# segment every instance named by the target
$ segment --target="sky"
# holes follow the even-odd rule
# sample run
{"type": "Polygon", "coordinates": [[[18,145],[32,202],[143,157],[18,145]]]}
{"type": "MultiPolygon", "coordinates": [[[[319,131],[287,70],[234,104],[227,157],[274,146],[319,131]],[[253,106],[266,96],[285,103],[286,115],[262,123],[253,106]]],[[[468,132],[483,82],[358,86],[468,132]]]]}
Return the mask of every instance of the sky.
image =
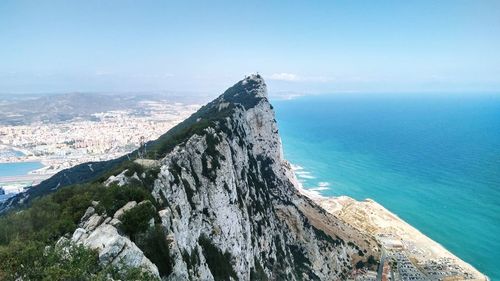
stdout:
{"type": "Polygon", "coordinates": [[[500,92],[500,1],[463,0],[417,1],[214,1],[92,1],[45,1],[1,0],[0,5],[0,93],[107,92],[144,92],[164,91],[202,93],[220,92],[247,74],[258,72],[264,76],[272,93],[386,92],[391,93],[422,92],[500,92]]]}

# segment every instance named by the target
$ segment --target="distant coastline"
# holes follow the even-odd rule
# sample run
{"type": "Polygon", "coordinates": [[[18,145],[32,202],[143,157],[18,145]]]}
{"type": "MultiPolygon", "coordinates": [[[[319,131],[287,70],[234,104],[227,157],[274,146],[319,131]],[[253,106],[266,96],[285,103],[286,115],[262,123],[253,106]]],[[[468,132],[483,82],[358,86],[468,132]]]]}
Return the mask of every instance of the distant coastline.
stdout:
{"type": "Polygon", "coordinates": [[[4,194],[0,195],[0,202],[18,193],[23,191],[25,189],[37,184],[41,181],[51,176],[49,175],[41,175],[36,173],[39,169],[43,169],[44,165],[40,162],[13,162],[9,163],[0,163],[0,188],[2,188],[4,194]]]}

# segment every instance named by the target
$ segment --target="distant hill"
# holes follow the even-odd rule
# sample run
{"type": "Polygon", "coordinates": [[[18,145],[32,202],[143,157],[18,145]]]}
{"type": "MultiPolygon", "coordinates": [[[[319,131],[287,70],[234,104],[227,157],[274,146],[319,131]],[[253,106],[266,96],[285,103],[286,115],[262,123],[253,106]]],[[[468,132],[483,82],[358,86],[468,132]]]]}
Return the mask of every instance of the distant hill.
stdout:
{"type": "Polygon", "coordinates": [[[206,97],[198,97],[187,99],[181,95],[163,94],[109,94],[87,93],[68,93],[66,94],[43,95],[33,96],[24,96],[20,95],[15,97],[0,96],[0,125],[24,125],[36,122],[45,122],[50,123],[66,121],[75,118],[91,119],[93,113],[103,112],[113,110],[133,110],[140,113],[143,109],[141,101],[152,100],[165,100],[173,102],[192,103],[202,102],[206,100],[206,97]]]}

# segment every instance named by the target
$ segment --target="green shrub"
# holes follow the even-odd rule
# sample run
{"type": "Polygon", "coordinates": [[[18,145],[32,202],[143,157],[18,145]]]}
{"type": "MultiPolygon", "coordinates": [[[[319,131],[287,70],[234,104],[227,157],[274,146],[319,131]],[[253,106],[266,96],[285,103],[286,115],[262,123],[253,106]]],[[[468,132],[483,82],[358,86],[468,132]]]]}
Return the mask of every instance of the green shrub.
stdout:
{"type": "MultiPolygon", "coordinates": [[[[24,275],[23,280],[107,280],[106,273],[123,280],[153,280],[139,269],[127,269],[118,271],[112,268],[100,268],[95,253],[78,248],[73,259],[67,260],[60,260],[59,253],[53,249],[44,253],[45,245],[53,245],[58,238],[75,230],[86,209],[90,206],[92,201],[101,201],[96,208],[98,212],[112,214],[126,203],[134,200],[139,202],[147,199],[154,200],[151,195],[141,184],[136,182],[120,187],[116,186],[104,187],[100,182],[65,187],[49,195],[31,201],[28,208],[10,212],[0,217],[0,280],[13,280],[24,275]],[[137,279],[133,276],[143,276],[137,279]],[[126,278],[120,276],[130,276],[126,278]]],[[[136,223],[137,231],[144,231],[150,218],[156,213],[152,204],[148,202],[139,208],[147,207],[146,218],[142,224],[139,220],[141,212],[129,214],[125,225],[129,232],[133,232],[136,223]]]]}
{"type": "Polygon", "coordinates": [[[230,277],[237,280],[237,276],[231,264],[231,255],[227,252],[223,253],[220,249],[213,245],[210,239],[202,235],[199,239],[198,242],[202,248],[208,266],[215,280],[230,280],[230,277]]]}
{"type": "Polygon", "coordinates": [[[138,247],[143,251],[144,255],[154,263],[158,268],[159,272],[161,276],[168,276],[172,271],[172,264],[171,264],[169,248],[166,239],[166,234],[161,225],[155,225],[155,227],[148,230],[145,235],[138,237],[135,242],[138,247]]]}
{"type": "Polygon", "coordinates": [[[150,201],[144,201],[146,202],[137,205],[131,209],[125,212],[120,218],[122,223],[121,227],[125,233],[126,233],[130,236],[132,240],[135,240],[135,235],[139,233],[145,232],[149,226],[149,221],[154,217],[156,213],[155,208],[150,201]]]}
{"type": "Polygon", "coordinates": [[[140,202],[147,199],[150,199],[150,193],[145,190],[140,184],[134,182],[123,186],[111,185],[104,191],[100,200],[100,204],[106,210],[107,214],[111,216],[119,209],[129,202],[132,201],[140,202]]]}
{"type": "Polygon", "coordinates": [[[255,267],[251,268],[250,276],[250,280],[259,281],[265,281],[269,280],[269,279],[266,274],[259,261],[255,258],[254,257],[254,261],[255,267]]]}
{"type": "Polygon", "coordinates": [[[29,208],[6,214],[0,217],[0,245],[8,245],[13,239],[26,240],[35,240],[45,242],[50,242],[69,232],[74,231],[78,222],[90,204],[98,195],[103,188],[100,184],[87,184],[78,186],[66,187],[52,194],[32,201],[29,208]]]}
{"type": "Polygon", "coordinates": [[[34,240],[21,242],[16,240],[7,248],[3,247],[0,251],[0,260],[2,260],[2,265],[0,271],[0,280],[15,280],[19,278],[26,280],[92,280],[91,276],[97,272],[100,268],[98,261],[97,253],[82,246],[74,246],[65,248],[50,246],[46,248],[45,244],[34,240]]]}
{"type": "Polygon", "coordinates": [[[139,268],[133,268],[121,265],[119,269],[111,265],[103,266],[99,263],[97,252],[80,245],[73,244],[69,241],[58,246],[52,244],[48,247],[43,243],[33,240],[25,242],[14,241],[7,247],[0,247],[0,260],[2,261],[0,269],[0,280],[19,280],[65,281],[69,280],[74,281],[108,281],[110,276],[115,280],[157,280],[159,279],[139,268]]]}

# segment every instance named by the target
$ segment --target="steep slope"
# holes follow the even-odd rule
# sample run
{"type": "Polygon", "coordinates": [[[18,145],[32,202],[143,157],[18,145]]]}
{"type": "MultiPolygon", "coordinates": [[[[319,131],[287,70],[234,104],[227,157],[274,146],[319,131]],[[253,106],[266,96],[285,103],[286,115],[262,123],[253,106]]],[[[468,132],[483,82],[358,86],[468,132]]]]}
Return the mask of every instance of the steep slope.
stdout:
{"type": "Polygon", "coordinates": [[[268,100],[265,81],[258,75],[252,75],[239,82],[187,119],[156,140],[128,155],[111,161],[85,164],[63,171],[39,185],[0,206],[0,211],[14,210],[0,215],[0,280],[70,279],[95,280],[260,280],[338,280],[372,278],[382,253],[383,266],[379,268],[379,275],[387,274],[392,267],[397,277],[419,280],[488,280],[483,275],[373,201],[358,202],[347,197],[323,198],[301,189],[289,164],[284,158],[273,109],[268,100]]]}
{"type": "MultiPolygon", "coordinates": [[[[372,238],[362,235],[299,193],[295,185],[296,180],[288,162],[284,160],[277,126],[272,107],[268,101],[265,82],[259,75],[253,75],[239,82],[191,117],[184,125],[167,139],[177,139],[175,146],[172,141],[156,141],[154,153],[161,156],[157,163],[159,172],[152,188],[152,194],[159,204],[159,223],[165,232],[168,249],[168,258],[155,262],[158,268],[167,268],[159,275],[169,280],[344,280],[358,261],[367,261],[369,256],[378,256],[378,246],[372,238]]],[[[104,216],[93,220],[101,222],[90,228],[83,227],[76,230],[72,240],[88,245],[97,244],[92,241],[109,241],[118,238],[108,233],[115,232],[119,235],[120,223],[104,216]]],[[[122,175],[108,179],[107,184],[123,184],[133,178],[122,175]]],[[[101,256],[108,255],[114,244],[96,246],[101,256]]],[[[136,161],[143,164],[156,162],[136,161]]],[[[89,224],[84,220],[81,225],[89,224]]],[[[156,275],[155,269],[149,269],[156,275]]]]}
{"type": "MultiPolygon", "coordinates": [[[[239,82],[180,124],[155,141],[148,143],[147,148],[110,162],[94,163],[91,170],[87,164],[62,172],[44,183],[43,188],[20,196],[7,207],[26,206],[27,199],[39,196],[50,200],[34,200],[30,203],[41,211],[47,206],[56,210],[66,210],[61,213],[52,212],[45,215],[58,220],[45,227],[36,211],[9,212],[3,223],[8,226],[0,237],[0,244],[10,245],[18,239],[20,230],[31,229],[45,236],[49,244],[57,240],[54,246],[78,244],[97,251],[99,263],[120,268],[141,268],[155,278],[166,280],[346,280],[353,268],[365,266],[373,268],[380,255],[379,246],[374,239],[327,212],[301,193],[290,164],[284,159],[273,109],[268,100],[265,81],[258,75],[252,75],[239,82]],[[29,218],[26,226],[17,228],[15,223],[29,218]]],[[[14,263],[6,275],[29,280],[25,272],[18,274],[15,269],[27,262],[14,263]]]]}
{"type": "Polygon", "coordinates": [[[79,184],[91,181],[111,170],[128,159],[128,158],[124,156],[113,160],[97,162],[85,163],[77,165],[59,172],[35,186],[8,199],[0,203],[0,215],[18,207],[24,207],[33,199],[47,195],[54,192],[63,187],[76,184],[79,184]]]}

